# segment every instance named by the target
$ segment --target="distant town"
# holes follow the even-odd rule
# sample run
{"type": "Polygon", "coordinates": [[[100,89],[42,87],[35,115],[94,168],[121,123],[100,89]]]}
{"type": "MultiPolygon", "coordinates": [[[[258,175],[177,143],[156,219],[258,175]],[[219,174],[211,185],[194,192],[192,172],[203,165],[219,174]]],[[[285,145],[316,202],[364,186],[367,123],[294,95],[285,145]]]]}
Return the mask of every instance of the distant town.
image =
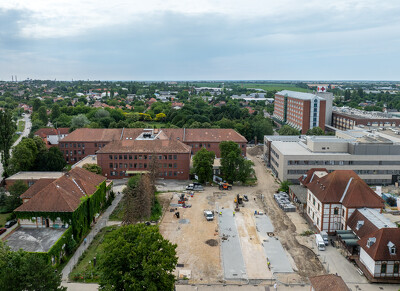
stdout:
{"type": "Polygon", "coordinates": [[[0,144],[2,184],[0,188],[0,252],[5,259],[0,264],[0,289],[9,290],[156,290],[280,290],[400,290],[400,196],[400,81],[171,81],[167,82],[21,80],[13,75],[10,81],[0,81],[0,144]],[[11,272],[18,282],[6,279],[11,272]],[[44,275],[46,283],[39,283],[44,275]]]}

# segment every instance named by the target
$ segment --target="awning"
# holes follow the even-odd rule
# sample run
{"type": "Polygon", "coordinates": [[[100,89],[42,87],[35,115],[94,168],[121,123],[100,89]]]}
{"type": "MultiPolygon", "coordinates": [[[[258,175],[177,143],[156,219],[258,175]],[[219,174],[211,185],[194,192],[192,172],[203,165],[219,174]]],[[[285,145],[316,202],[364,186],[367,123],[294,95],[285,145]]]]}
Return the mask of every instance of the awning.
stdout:
{"type": "Polygon", "coordinates": [[[127,174],[142,174],[149,173],[149,171],[126,171],[127,174]]]}
{"type": "Polygon", "coordinates": [[[336,234],[350,234],[354,232],[351,230],[336,230],[336,234]]]}
{"type": "Polygon", "coordinates": [[[339,234],[339,236],[342,240],[351,239],[355,239],[358,237],[352,233],[350,234],[339,234]]]}
{"type": "Polygon", "coordinates": [[[358,239],[346,239],[342,241],[344,242],[346,246],[356,246],[358,245],[357,241],[358,243],[358,239]]]}

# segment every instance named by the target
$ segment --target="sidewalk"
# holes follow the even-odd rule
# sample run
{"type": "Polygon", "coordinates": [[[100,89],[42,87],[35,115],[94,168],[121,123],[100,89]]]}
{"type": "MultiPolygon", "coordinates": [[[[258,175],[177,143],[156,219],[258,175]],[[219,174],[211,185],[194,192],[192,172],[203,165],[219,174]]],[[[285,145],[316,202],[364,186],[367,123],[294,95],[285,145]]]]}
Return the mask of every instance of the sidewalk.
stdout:
{"type": "MultiPolygon", "coordinates": [[[[82,243],[78,248],[67,264],[64,268],[62,272],[62,281],[68,281],[68,277],[70,273],[78,261],[79,258],[88,247],[91,243],[93,239],[102,228],[106,226],[110,215],[122,198],[124,196],[121,194],[117,194],[112,204],[107,209],[100,217],[95,225],[88,235],[86,236],[87,242],[86,244],[82,243]]],[[[119,193],[116,190],[115,193],[119,193]]]]}

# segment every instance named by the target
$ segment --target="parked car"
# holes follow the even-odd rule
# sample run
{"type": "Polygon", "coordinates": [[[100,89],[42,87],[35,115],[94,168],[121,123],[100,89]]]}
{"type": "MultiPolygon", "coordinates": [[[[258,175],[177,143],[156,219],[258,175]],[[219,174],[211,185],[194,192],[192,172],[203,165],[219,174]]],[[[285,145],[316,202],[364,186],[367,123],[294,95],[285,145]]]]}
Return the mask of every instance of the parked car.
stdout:
{"type": "Polygon", "coordinates": [[[8,230],[5,228],[0,228],[0,235],[6,232],[8,230]]]}
{"type": "Polygon", "coordinates": [[[5,224],[5,228],[9,228],[16,224],[17,222],[17,220],[9,220],[11,221],[7,221],[5,224]]]}
{"type": "Polygon", "coordinates": [[[204,215],[207,221],[212,221],[214,218],[213,212],[209,210],[205,210],[204,213],[204,215]]]}

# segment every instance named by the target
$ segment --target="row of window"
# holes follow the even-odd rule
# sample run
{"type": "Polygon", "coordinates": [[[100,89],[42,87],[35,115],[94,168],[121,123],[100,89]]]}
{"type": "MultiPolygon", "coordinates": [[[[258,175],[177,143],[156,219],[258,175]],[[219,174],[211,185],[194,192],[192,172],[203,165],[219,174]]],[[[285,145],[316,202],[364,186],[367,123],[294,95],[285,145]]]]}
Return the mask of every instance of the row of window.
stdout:
{"type": "MultiPolygon", "coordinates": [[[[152,155],[135,155],[121,154],[119,155],[109,155],[109,159],[111,160],[115,159],[113,160],[133,160],[131,159],[138,160],[145,160],[149,159],[150,160],[152,159],[152,155]]],[[[177,155],[158,155],[158,159],[160,160],[164,159],[165,160],[177,160],[177,155]]]]}
{"type": "Polygon", "coordinates": [[[72,151],[65,150],[65,152],[63,151],[60,152],[66,153],[65,154],[66,156],[71,155],[72,157],[73,153],[75,155],[79,154],[77,155],[85,155],[85,150],[72,150],[74,151],[70,150],[72,151]]]}
{"type": "MultiPolygon", "coordinates": [[[[109,168],[113,168],[117,169],[118,168],[122,169],[123,168],[127,169],[129,165],[130,170],[131,168],[135,169],[139,168],[139,169],[143,168],[146,169],[148,165],[147,163],[121,163],[117,164],[119,163],[112,164],[114,163],[109,163],[109,168]]],[[[159,164],[159,168],[177,168],[177,163],[168,163],[170,164],[165,163],[163,164],[159,164]]]]}
{"type": "MultiPolygon", "coordinates": [[[[286,163],[289,165],[400,165],[400,161],[343,161],[323,160],[290,160],[286,163]]],[[[324,147],[321,149],[325,149],[324,147]]]]}
{"type": "MultiPolygon", "coordinates": [[[[180,173],[184,174],[182,173],[184,172],[172,171],[166,171],[162,172],[159,172],[159,176],[162,177],[170,177],[174,176],[175,177],[180,173]]],[[[129,174],[125,171],[111,171],[110,174],[110,176],[129,176],[129,174]]]]}
{"type": "MultiPolygon", "coordinates": [[[[85,146],[85,144],[83,143],[60,143],[61,148],[82,148],[80,147],[84,148],[85,146]]],[[[103,144],[103,148],[105,145],[106,144],[103,144]]]]}

